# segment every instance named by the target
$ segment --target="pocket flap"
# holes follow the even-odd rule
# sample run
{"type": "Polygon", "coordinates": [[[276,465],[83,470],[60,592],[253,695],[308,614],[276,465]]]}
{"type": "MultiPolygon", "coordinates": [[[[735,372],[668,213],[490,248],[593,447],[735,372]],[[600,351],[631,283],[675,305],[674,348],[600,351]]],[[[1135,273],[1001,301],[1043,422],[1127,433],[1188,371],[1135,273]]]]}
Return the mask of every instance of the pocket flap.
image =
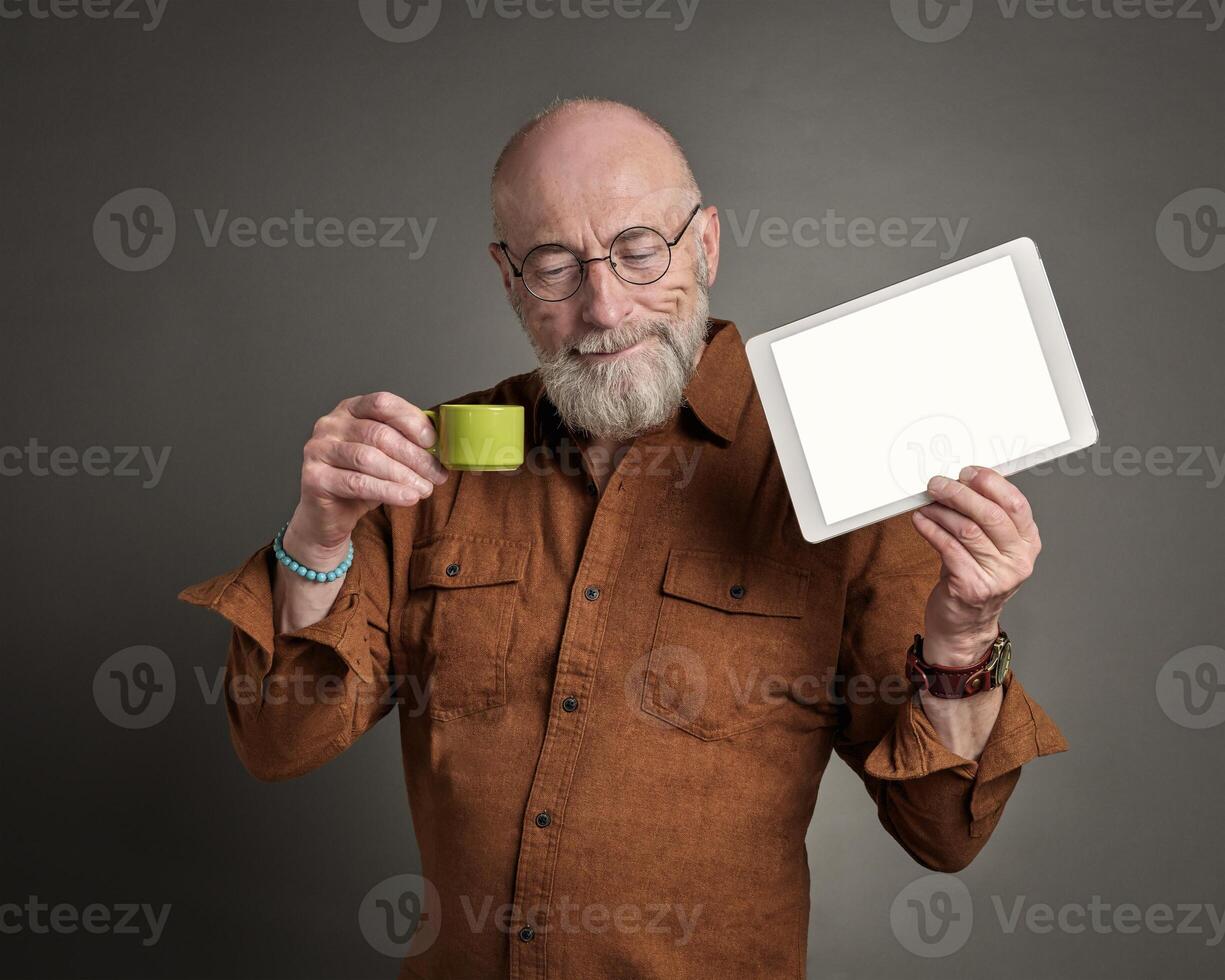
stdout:
{"type": "Polygon", "coordinates": [[[809,570],[753,554],[671,549],[662,588],[664,593],[728,612],[774,616],[803,617],[810,576],[809,570]]]}
{"type": "Polygon", "coordinates": [[[414,545],[409,564],[409,590],[427,586],[459,588],[514,582],[522,578],[530,546],[527,542],[452,534],[443,534],[432,537],[414,545]]]}

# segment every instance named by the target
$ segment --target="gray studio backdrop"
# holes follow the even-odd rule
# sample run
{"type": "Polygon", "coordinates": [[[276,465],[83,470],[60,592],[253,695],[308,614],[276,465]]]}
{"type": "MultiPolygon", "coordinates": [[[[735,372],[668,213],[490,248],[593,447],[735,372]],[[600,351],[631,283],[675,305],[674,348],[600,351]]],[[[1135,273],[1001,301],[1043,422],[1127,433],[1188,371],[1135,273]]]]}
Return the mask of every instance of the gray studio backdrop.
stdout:
{"type": "MultiPolygon", "coordinates": [[[[712,309],[751,335],[1023,234],[1040,244],[1102,434],[1098,448],[1015,480],[1035,507],[1045,545],[1036,573],[1006,609],[1019,676],[1066,733],[1072,750],[1028,764],[1002,824],[981,856],[954,880],[931,881],[879,827],[869,797],[841,764],[831,767],[808,838],[812,875],[811,978],[1211,978],[1225,973],[1222,745],[1225,738],[1225,392],[1225,32],[1220,0],[968,0],[919,8],[916,0],[752,3],[726,0],[447,0],[397,22],[384,2],[5,0],[0,5],[3,383],[4,810],[0,843],[0,965],[12,977],[389,978],[398,967],[362,936],[357,909],[379,881],[418,869],[393,719],[321,771],[282,785],[255,782],[232,756],[218,686],[228,630],[222,620],[174,601],[178,588],[233,566],[272,535],[295,503],[301,446],[314,420],[344,396],[386,387],[424,405],[489,384],[535,363],[488,259],[487,173],[505,137],[554,95],[599,94],[644,106],[676,131],[723,222],[723,257],[712,309]],[[143,717],[122,712],[113,671],[151,697],[143,717]]],[[[1002,364],[983,397],[1008,397],[1008,365],[1002,364]]]]}

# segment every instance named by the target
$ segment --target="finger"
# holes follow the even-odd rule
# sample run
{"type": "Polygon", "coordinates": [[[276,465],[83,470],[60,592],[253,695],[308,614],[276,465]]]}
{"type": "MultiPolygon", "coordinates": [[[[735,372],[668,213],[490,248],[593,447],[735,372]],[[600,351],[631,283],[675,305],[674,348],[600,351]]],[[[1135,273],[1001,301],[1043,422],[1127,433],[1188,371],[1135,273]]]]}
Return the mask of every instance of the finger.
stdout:
{"type": "Polygon", "coordinates": [[[402,463],[393,459],[375,447],[366,443],[333,441],[327,442],[316,458],[336,468],[364,473],[379,479],[413,488],[424,496],[431,494],[435,485],[428,479],[402,463]]]}
{"type": "Polygon", "coordinates": [[[354,470],[341,469],[323,464],[313,464],[321,467],[314,481],[318,487],[336,498],[376,502],[396,506],[411,506],[422,500],[422,494],[411,487],[388,481],[354,470]]]}
{"type": "Polygon", "coordinates": [[[959,480],[998,504],[1010,517],[1020,537],[1032,542],[1038,537],[1038,531],[1029,502],[1024,494],[1001,474],[989,467],[967,467],[960,472],[959,480]]]}
{"type": "Polygon", "coordinates": [[[982,572],[981,567],[975,559],[958,540],[938,523],[917,510],[912,513],[912,522],[919,534],[932,545],[941,556],[946,571],[952,576],[968,581],[981,576],[982,572]]]}
{"type": "Polygon", "coordinates": [[[439,485],[448,479],[448,473],[434,455],[417,443],[405,437],[395,428],[382,422],[366,419],[354,419],[342,434],[342,441],[348,440],[368,444],[439,485]]]}
{"type": "Polygon", "coordinates": [[[961,513],[941,504],[928,504],[918,509],[918,513],[937,524],[952,536],[973,558],[977,564],[985,568],[1000,568],[1008,563],[979,525],[961,513]]]}
{"type": "Polygon", "coordinates": [[[348,412],[356,418],[371,419],[388,424],[419,445],[429,447],[435,440],[434,427],[422,410],[399,396],[389,392],[382,391],[356,397],[345,406],[348,412]]]}
{"type": "Polygon", "coordinates": [[[928,486],[928,491],[936,502],[967,516],[980,528],[1000,552],[1014,553],[1022,550],[1022,543],[1018,530],[1005,510],[996,502],[983,496],[976,490],[959,481],[945,479],[940,486],[941,477],[933,477],[928,486]]]}

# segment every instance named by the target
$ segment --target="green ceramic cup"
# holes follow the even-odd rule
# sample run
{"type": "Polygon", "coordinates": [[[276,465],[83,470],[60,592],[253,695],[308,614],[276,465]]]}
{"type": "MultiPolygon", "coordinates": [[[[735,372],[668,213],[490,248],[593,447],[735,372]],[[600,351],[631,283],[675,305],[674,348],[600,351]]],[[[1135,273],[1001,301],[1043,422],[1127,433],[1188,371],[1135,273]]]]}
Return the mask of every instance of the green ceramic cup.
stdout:
{"type": "Polygon", "coordinates": [[[424,410],[436,427],[437,438],[430,450],[447,469],[466,471],[507,471],[516,469],[524,463],[524,407],[518,405],[458,404],[443,404],[436,410],[424,410]]]}

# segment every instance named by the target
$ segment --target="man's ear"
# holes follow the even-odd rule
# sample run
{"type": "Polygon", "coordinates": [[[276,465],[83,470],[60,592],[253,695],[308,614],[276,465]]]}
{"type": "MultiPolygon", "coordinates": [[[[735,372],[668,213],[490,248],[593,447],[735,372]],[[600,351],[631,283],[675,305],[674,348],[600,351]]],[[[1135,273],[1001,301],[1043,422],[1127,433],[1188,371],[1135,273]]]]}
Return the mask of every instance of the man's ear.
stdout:
{"type": "Polygon", "coordinates": [[[707,255],[708,275],[707,286],[713,286],[717,276],[720,252],[720,223],[717,207],[713,206],[703,210],[706,216],[700,238],[699,247],[704,247],[707,255]]]}
{"type": "Polygon", "coordinates": [[[498,267],[502,277],[505,292],[509,300],[511,296],[513,287],[513,279],[509,265],[506,261],[505,256],[499,244],[495,242],[491,242],[488,247],[489,255],[498,267]]]}

